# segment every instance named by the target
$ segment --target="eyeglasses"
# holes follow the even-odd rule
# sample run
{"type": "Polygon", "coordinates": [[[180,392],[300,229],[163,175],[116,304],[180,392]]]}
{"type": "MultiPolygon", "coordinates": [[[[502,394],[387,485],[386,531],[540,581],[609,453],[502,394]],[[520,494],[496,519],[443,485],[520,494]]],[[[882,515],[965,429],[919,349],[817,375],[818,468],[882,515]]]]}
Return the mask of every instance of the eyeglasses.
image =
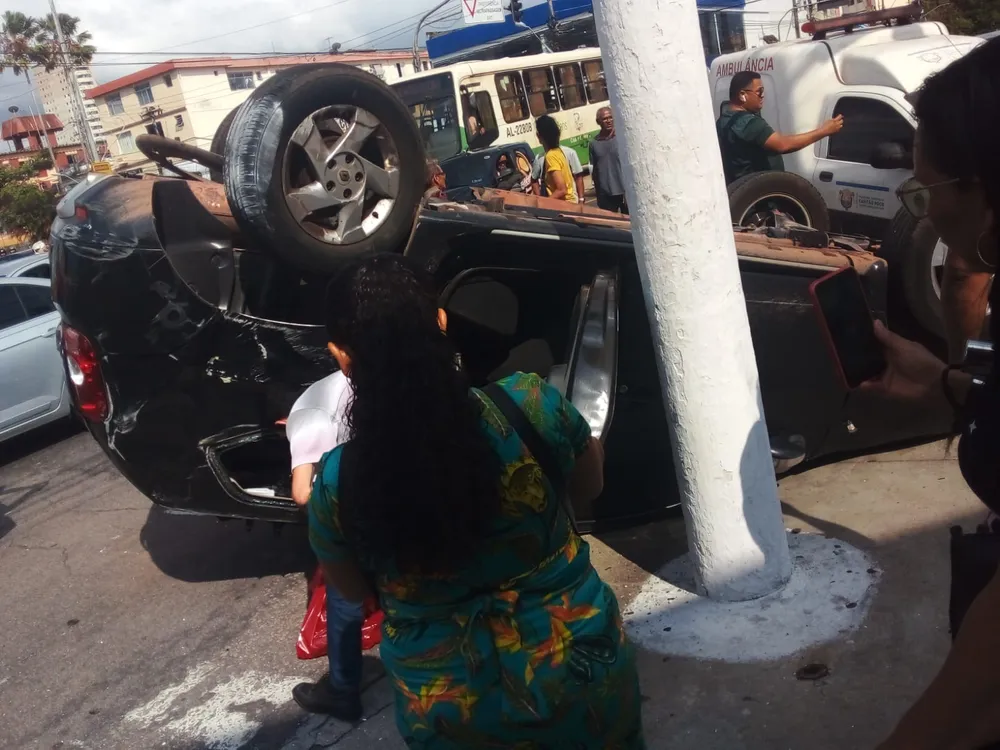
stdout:
{"type": "Polygon", "coordinates": [[[960,177],[926,185],[915,178],[907,178],[895,192],[903,206],[912,217],[919,220],[927,217],[929,213],[931,190],[935,188],[960,182],[960,177]]]}
{"type": "Polygon", "coordinates": [[[753,90],[743,90],[744,93],[752,93],[759,97],[763,97],[764,93],[764,88],[763,87],[753,90]]]}

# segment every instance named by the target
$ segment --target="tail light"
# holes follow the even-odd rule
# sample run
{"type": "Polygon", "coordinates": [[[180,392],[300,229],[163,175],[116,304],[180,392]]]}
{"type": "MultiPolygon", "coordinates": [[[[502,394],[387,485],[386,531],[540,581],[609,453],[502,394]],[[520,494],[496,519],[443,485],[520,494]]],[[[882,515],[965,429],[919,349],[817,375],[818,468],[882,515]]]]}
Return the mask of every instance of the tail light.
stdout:
{"type": "Polygon", "coordinates": [[[70,384],[74,390],[78,407],[83,416],[91,422],[102,422],[108,414],[108,400],[106,386],[95,349],[87,337],[68,325],[62,324],[60,328],[60,347],[67,366],[70,384]]]}

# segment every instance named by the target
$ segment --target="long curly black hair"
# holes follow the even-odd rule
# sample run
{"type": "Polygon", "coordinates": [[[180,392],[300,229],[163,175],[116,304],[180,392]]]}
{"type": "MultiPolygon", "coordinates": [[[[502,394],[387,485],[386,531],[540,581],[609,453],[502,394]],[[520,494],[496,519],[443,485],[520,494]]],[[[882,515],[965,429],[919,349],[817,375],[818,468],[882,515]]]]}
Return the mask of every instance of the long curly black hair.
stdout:
{"type": "Polygon", "coordinates": [[[455,571],[477,552],[490,524],[499,513],[501,461],[482,426],[480,412],[465,375],[457,365],[456,351],[438,324],[438,302],[429,276],[399,255],[377,255],[352,263],[331,280],[327,291],[326,324],[330,340],[352,357],[349,375],[355,396],[346,416],[351,438],[339,485],[352,488],[339,499],[344,534],[365,566],[379,569],[391,560],[403,572],[445,574],[455,571]]]}

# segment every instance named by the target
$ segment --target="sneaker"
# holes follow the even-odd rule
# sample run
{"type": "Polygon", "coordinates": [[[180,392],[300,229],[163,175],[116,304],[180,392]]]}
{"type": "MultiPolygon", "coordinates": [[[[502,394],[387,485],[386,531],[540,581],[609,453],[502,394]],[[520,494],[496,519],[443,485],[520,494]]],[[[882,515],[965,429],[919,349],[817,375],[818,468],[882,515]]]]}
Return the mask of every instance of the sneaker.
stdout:
{"type": "Polygon", "coordinates": [[[360,695],[357,691],[337,689],[330,684],[328,676],[324,675],[317,683],[300,683],[293,688],[292,695],[297,704],[307,712],[321,714],[327,714],[346,722],[356,722],[362,717],[362,709],[360,695]]]}

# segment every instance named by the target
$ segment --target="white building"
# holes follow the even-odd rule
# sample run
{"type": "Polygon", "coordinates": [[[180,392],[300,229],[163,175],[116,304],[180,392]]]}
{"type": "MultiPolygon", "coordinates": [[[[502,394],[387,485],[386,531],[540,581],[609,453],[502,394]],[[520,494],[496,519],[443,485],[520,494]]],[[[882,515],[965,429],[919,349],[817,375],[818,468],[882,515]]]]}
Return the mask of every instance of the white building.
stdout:
{"type": "MultiPolygon", "coordinates": [[[[390,83],[415,72],[411,54],[408,50],[345,52],[333,54],[240,58],[191,58],[170,60],[96,87],[86,92],[89,101],[96,106],[115,169],[133,168],[154,169],[149,161],[135,148],[135,137],[145,133],[158,134],[208,150],[219,125],[226,115],[245,100],[257,86],[280,70],[297,65],[321,62],[334,62],[352,65],[367,70],[390,83]]],[[[424,52],[420,68],[429,69],[429,63],[424,52]]]]}
{"type": "MultiPolygon", "coordinates": [[[[86,140],[79,131],[73,99],[75,93],[70,87],[61,67],[48,72],[42,68],[35,68],[31,73],[45,113],[56,115],[64,125],[64,130],[58,134],[58,145],[78,144],[86,140]]],[[[78,66],[71,71],[75,87],[81,95],[96,86],[90,66],[78,66]]],[[[84,105],[87,117],[87,125],[96,141],[103,138],[101,120],[96,103],[84,97],[84,105]]]]}

